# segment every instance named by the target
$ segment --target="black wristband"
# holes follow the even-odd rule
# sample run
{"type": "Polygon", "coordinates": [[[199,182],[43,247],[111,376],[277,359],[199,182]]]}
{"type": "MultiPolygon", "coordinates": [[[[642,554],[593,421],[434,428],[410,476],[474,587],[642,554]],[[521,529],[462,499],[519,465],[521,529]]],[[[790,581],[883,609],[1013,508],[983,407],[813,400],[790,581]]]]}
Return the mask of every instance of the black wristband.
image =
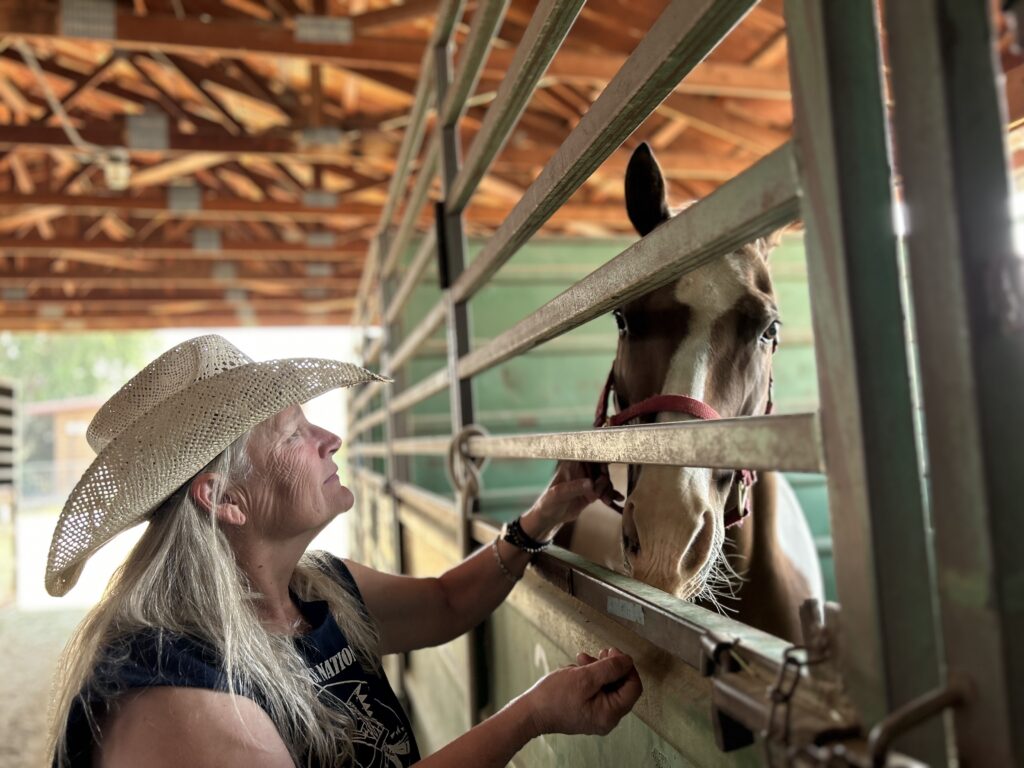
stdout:
{"type": "Polygon", "coordinates": [[[537,541],[526,534],[521,525],[520,518],[516,519],[503,525],[501,532],[501,539],[522,550],[532,554],[539,552],[549,546],[552,542],[551,540],[545,541],[537,541]]]}

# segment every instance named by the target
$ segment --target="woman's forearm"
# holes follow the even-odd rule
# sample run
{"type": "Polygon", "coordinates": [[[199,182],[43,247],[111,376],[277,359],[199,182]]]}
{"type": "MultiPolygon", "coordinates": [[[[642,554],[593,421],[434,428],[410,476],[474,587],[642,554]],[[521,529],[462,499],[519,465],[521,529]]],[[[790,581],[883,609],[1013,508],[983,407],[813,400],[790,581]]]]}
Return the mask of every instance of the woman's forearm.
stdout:
{"type": "Polygon", "coordinates": [[[477,768],[501,768],[507,765],[516,753],[537,734],[527,699],[520,696],[497,713],[433,754],[414,764],[415,768],[461,768],[468,765],[477,768]]]}
{"type": "MultiPolygon", "coordinates": [[[[507,596],[514,585],[512,578],[521,579],[530,558],[529,554],[504,541],[497,541],[497,552],[501,562],[495,556],[494,546],[488,544],[440,577],[450,614],[448,625],[452,638],[457,637],[481,622],[495,610],[507,596]]],[[[538,518],[535,513],[529,512],[521,518],[524,530],[533,538],[546,538],[553,534],[553,528],[538,518]]]]}

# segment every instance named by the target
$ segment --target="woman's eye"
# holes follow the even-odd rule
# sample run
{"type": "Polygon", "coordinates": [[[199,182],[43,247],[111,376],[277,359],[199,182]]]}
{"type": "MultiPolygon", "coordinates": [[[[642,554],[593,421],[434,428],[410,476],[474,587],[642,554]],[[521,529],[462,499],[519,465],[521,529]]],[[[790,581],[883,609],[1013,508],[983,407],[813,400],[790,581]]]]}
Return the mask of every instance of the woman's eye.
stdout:
{"type": "Polygon", "coordinates": [[[613,313],[620,335],[626,333],[627,331],[625,320],[623,315],[620,310],[616,309],[613,313]]]}
{"type": "Polygon", "coordinates": [[[775,343],[778,341],[781,322],[776,320],[769,325],[761,335],[761,341],[767,343],[775,343]]]}

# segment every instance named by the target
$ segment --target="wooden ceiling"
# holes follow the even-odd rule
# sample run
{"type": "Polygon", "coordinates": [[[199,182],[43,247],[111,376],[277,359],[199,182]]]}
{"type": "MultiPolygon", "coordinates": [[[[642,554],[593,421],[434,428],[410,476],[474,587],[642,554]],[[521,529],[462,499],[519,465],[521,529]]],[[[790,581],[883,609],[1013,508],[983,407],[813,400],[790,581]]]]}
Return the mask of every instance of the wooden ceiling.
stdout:
{"type": "MultiPolygon", "coordinates": [[[[438,0],[121,0],[103,16],[104,0],[0,0],[0,329],[93,329],[191,326],[347,324],[370,238],[378,227],[438,0]],[[352,40],[338,43],[331,21],[312,17],[351,19],[352,40]]],[[[630,231],[622,206],[622,176],[631,146],[646,139],[658,150],[676,203],[700,197],[788,139],[791,118],[781,0],[763,0],[545,227],[546,234],[595,238],[630,231]]],[[[466,231],[483,236],[495,229],[662,10],[666,0],[589,0],[500,157],[467,209],[466,231]]],[[[463,123],[464,147],[472,140],[535,8],[535,0],[512,0],[463,123]]],[[[469,1],[455,41],[464,39],[476,4],[469,1]]],[[[433,213],[425,207],[420,224],[430,226],[433,213]]]]}

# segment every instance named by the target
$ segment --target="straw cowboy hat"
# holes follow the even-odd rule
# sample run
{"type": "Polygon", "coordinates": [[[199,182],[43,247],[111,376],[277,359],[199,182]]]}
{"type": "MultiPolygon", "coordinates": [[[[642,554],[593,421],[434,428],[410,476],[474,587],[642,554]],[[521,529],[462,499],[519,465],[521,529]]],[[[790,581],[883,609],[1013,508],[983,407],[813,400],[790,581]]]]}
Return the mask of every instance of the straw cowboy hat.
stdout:
{"type": "Polygon", "coordinates": [[[46,591],[57,597],[73,588],[89,556],[116,535],[142,521],[167,498],[246,431],[289,406],[303,403],[330,390],[384,378],[355,365],[325,359],[301,358],[255,362],[221,336],[209,335],[191,339],[167,351],[135,376],[104,404],[88,427],[87,440],[98,455],[72,491],[60,515],[50,546],[45,579],[46,591]]]}

